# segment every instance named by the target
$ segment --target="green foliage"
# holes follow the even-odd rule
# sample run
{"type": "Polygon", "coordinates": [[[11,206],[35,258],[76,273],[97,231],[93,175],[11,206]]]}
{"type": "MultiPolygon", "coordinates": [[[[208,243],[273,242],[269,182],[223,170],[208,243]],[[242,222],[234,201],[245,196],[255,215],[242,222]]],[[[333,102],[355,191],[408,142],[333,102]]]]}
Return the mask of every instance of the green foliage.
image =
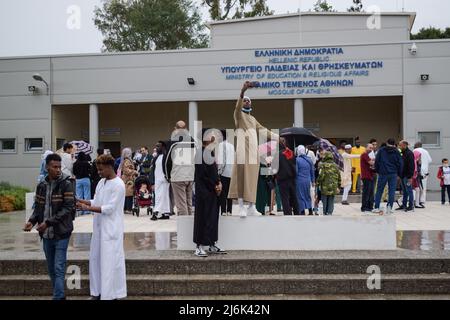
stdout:
{"type": "Polygon", "coordinates": [[[333,9],[333,6],[328,3],[327,0],[317,0],[316,4],[314,6],[314,11],[319,12],[334,12],[337,11],[333,9]]]}
{"type": "Polygon", "coordinates": [[[205,32],[205,28],[198,8],[192,0],[113,0],[104,2],[102,8],[96,7],[94,11],[95,16],[94,23],[104,36],[103,45],[103,50],[108,52],[123,51],[136,51],[163,50],[206,47],[208,43],[208,36],[205,32]]]}
{"type": "Polygon", "coordinates": [[[421,28],[418,33],[415,34],[411,34],[411,40],[417,40],[436,39],[446,39],[450,38],[450,28],[446,28],[445,30],[440,30],[442,29],[431,27],[431,26],[427,28],[421,28]]]}
{"type": "Polygon", "coordinates": [[[209,7],[210,18],[217,21],[218,20],[235,19],[262,16],[272,15],[274,12],[270,10],[266,3],[266,0],[202,0],[202,5],[205,5],[209,7]]]}
{"type": "Polygon", "coordinates": [[[13,186],[6,182],[0,182],[0,198],[3,197],[12,197],[10,198],[14,200],[13,201],[14,210],[24,210],[25,208],[25,194],[29,192],[32,192],[28,189],[23,187],[15,186],[13,186]]]}

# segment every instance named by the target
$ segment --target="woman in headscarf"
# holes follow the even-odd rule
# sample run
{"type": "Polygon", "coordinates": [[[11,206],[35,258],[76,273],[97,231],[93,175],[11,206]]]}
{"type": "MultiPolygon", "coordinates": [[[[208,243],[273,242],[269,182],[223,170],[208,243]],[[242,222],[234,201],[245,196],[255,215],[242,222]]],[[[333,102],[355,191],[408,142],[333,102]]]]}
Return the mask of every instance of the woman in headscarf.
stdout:
{"type": "Polygon", "coordinates": [[[312,209],[311,192],[311,185],[315,182],[314,167],[312,163],[307,154],[305,146],[301,145],[297,147],[297,157],[296,161],[297,165],[297,172],[296,185],[298,202],[299,206],[299,210],[301,215],[305,215],[305,210],[308,209],[309,211],[309,215],[313,215],[312,209]]]}
{"type": "Polygon", "coordinates": [[[118,174],[121,178],[125,184],[126,189],[124,211],[125,214],[132,214],[132,209],[134,190],[134,180],[138,173],[135,169],[132,159],[132,150],[129,148],[123,148],[122,152],[120,164],[118,170],[118,174]]]}
{"type": "Polygon", "coordinates": [[[53,154],[53,151],[47,149],[41,157],[40,173],[37,180],[38,183],[42,182],[44,180],[48,173],[46,167],[46,159],[48,155],[53,154]]]}

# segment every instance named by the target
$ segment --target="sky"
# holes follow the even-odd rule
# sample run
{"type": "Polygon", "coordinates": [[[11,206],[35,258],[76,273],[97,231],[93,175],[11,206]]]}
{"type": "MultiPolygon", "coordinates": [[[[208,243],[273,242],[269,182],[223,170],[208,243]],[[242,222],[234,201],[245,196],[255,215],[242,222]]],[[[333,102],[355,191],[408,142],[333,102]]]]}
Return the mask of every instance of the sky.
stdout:
{"type": "MultiPolygon", "coordinates": [[[[0,0],[0,56],[16,56],[45,55],[100,52],[102,45],[102,36],[93,23],[93,11],[95,7],[101,5],[102,0],[0,0]]],[[[363,0],[365,7],[376,5],[383,11],[401,11],[404,3],[404,10],[418,12],[413,31],[417,32],[420,28],[431,26],[441,28],[450,27],[450,0],[363,0]]],[[[299,10],[306,11],[312,8],[316,0],[267,0],[268,6],[278,14],[293,13],[299,10]]],[[[338,11],[345,11],[351,4],[352,0],[328,0],[338,11]]],[[[203,8],[202,12],[205,21],[208,20],[207,10],[203,8]]],[[[195,0],[199,5],[202,0],[195,0]]]]}

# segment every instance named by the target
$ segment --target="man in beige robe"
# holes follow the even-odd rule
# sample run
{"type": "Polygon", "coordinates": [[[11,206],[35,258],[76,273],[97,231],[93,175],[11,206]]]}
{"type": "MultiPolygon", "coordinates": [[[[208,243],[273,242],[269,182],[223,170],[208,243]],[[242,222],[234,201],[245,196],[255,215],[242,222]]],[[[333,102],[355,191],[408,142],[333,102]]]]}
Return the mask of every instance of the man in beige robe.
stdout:
{"type": "Polygon", "coordinates": [[[341,187],[343,188],[342,205],[349,205],[348,198],[349,192],[351,188],[352,184],[352,160],[357,158],[361,156],[357,155],[351,154],[352,150],[352,146],[348,144],[349,145],[345,145],[344,150],[345,150],[342,154],[343,160],[344,158],[344,169],[341,173],[341,187]]]}
{"type": "MultiPolygon", "coordinates": [[[[262,215],[256,209],[255,205],[256,201],[257,187],[259,172],[258,136],[262,138],[268,137],[274,140],[278,140],[279,136],[264,127],[251,115],[252,107],[250,98],[244,96],[246,89],[253,87],[252,83],[248,81],[243,84],[240,96],[235,106],[234,117],[236,131],[235,135],[237,138],[235,160],[233,167],[228,198],[233,199],[238,199],[239,205],[239,213],[242,218],[248,215],[262,215]],[[249,204],[247,213],[244,207],[244,203],[249,204]]],[[[260,141],[261,144],[267,141],[260,141]]]]}

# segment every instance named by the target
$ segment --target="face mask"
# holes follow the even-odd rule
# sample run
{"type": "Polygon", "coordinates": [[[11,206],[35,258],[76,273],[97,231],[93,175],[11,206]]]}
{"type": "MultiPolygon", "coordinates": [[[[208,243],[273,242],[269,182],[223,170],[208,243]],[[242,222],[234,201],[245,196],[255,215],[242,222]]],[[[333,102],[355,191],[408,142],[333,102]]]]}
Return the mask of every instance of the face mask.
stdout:
{"type": "Polygon", "coordinates": [[[357,143],[355,144],[358,149],[361,145],[360,143],[359,143],[357,143]]]}

